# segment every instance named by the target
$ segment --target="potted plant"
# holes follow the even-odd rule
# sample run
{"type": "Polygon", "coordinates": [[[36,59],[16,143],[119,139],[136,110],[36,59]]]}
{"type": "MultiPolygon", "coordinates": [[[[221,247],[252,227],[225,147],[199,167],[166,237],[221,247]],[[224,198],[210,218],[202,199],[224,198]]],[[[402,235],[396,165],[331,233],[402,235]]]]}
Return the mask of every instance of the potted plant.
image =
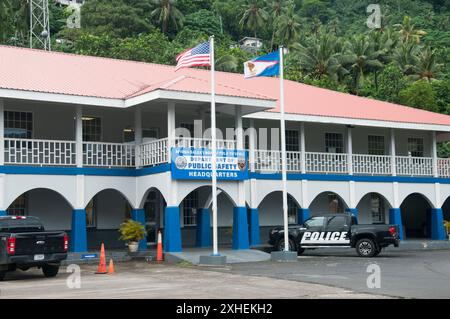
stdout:
{"type": "Polygon", "coordinates": [[[136,252],[138,249],[139,241],[145,238],[146,234],[145,227],[140,223],[130,219],[121,224],[119,231],[121,235],[119,239],[128,242],[128,247],[130,252],[136,252]]]}

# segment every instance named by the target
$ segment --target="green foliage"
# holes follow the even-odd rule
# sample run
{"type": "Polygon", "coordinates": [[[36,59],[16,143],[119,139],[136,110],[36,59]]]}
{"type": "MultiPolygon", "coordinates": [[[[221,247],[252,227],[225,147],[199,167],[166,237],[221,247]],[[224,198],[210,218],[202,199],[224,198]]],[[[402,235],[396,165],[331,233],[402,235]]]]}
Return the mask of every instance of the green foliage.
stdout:
{"type": "Polygon", "coordinates": [[[401,104],[407,105],[435,112],[438,111],[438,107],[435,96],[434,92],[430,83],[425,80],[420,80],[415,82],[408,86],[399,93],[399,98],[401,104]]]}
{"type": "MultiPolygon", "coordinates": [[[[67,29],[66,20],[70,13],[61,6],[50,0],[50,21],[53,50],[122,59],[168,64],[174,64],[176,55],[188,48],[207,40],[213,33],[216,37],[216,66],[218,70],[233,72],[243,72],[243,63],[254,56],[234,46],[244,36],[257,36],[263,40],[263,48],[259,55],[276,49],[281,43],[290,49],[286,58],[285,77],[291,80],[330,89],[450,114],[449,90],[450,72],[450,4],[448,0],[392,0],[374,1],[380,4],[382,16],[380,29],[369,30],[366,25],[368,1],[347,0],[89,0],[82,6],[81,17],[82,29],[67,29]]],[[[27,46],[29,30],[29,9],[27,0],[0,0],[0,44],[27,46]]]]}
{"type": "Polygon", "coordinates": [[[119,239],[128,242],[137,242],[145,238],[146,234],[145,228],[141,223],[137,222],[130,219],[120,225],[119,231],[121,235],[119,239]]]}
{"type": "Polygon", "coordinates": [[[443,158],[450,158],[450,142],[442,142],[437,144],[437,151],[438,157],[443,158]]]}

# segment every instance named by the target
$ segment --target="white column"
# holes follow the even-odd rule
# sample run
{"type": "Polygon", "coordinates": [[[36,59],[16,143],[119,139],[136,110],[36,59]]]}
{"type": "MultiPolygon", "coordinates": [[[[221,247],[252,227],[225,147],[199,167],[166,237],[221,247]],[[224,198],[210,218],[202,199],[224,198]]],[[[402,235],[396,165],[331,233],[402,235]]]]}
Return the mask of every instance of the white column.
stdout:
{"type": "Polygon", "coordinates": [[[395,132],[393,128],[391,128],[390,131],[390,146],[391,164],[391,172],[392,176],[396,176],[396,149],[395,136],[395,132]]]}
{"type": "Polygon", "coordinates": [[[250,119],[249,128],[249,154],[250,172],[254,172],[255,170],[255,164],[256,158],[255,154],[256,148],[256,134],[254,124],[254,119],[250,119]]]}
{"type": "Polygon", "coordinates": [[[75,209],[85,209],[85,176],[83,175],[77,175],[76,178],[76,188],[77,192],[76,197],[76,205],[75,209]]]}
{"type": "Polygon", "coordinates": [[[347,162],[348,167],[348,171],[349,175],[353,175],[353,154],[352,135],[352,128],[351,126],[347,126],[347,148],[348,164],[347,162]]]}
{"type": "Polygon", "coordinates": [[[300,126],[300,138],[301,164],[301,173],[304,174],[306,173],[306,145],[305,130],[305,126],[303,121],[300,126]]]}
{"type": "Polygon", "coordinates": [[[0,100],[0,138],[1,136],[0,145],[0,166],[3,165],[4,165],[4,101],[1,97],[0,100]]]}
{"type": "Polygon", "coordinates": [[[168,162],[171,163],[171,148],[174,147],[175,143],[176,118],[175,115],[175,103],[173,102],[169,102],[167,106],[167,120],[168,140],[168,150],[167,148],[168,156],[168,162]]]}
{"type": "MultiPolygon", "coordinates": [[[[243,150],[245,145],[244,144],[243,130],[242,111],[241,106],[235,106],[235,119],[236,141],[236,148],[239,150],[243,150]]],[[[239,181],[238,184],[238,206],[241,207],[245,207],[245,186],[244,181],[239,181]]]]}
{"type": "Polygon", "coordinates": [[[142,145],[142,113],[141,108],[137,107],[135,110],[134,117],[135,122],[134,125],[135,145],[135,164],[137,168],[141,166],[140,150],[139,147],[141,143],[142,145]]]}
{"type": "Polygon", "coordinates": [[[77,167],[82,167],[83,165],[83,141],[82,120],[82,107],[78,105],[76,108],[76,112],[75,125],[76,126],[75,130],[76,152],[76,161],[77,167]]]}
{"type": "Polygon", "coordinates": [[[437,157],[437,143],[436,132],[434,131],[431,132],[432,136],[432,150],[431,148],[432,155],[433,175],[434,177],[438,177],[439,173],[438,175],[437,157]]]}

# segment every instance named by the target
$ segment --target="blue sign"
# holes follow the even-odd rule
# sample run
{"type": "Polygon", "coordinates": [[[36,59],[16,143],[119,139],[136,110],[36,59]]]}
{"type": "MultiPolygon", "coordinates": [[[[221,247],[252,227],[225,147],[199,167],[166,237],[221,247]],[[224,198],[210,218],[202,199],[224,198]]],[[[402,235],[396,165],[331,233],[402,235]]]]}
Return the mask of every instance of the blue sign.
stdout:
{"type": "MultiPolygon", "coordinates": [[[[207,180],[211,179],[211,161],[212,153],[210,149],[200,148],[172,148],[172,159],[171,170],[173,179],[192,180],[207,180]]],[[[221,149],[216,151],[216,164],[217,180],[244,180],[248,178],[247,153],[245,150],[227,150],[221,149]]]]}
{"type": "Polygon", "coordinates": [[[98,258],[98,254],[82,254],[81,257],[81,259],[93,259],[98,258]]]}

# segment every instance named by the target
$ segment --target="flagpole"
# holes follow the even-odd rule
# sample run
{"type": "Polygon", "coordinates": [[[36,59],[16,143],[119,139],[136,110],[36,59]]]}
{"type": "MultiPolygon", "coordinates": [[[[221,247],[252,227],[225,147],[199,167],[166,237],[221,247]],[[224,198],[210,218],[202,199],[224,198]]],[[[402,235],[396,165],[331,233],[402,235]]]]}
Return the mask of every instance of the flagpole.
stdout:
{"type": "Polygon", "coordinates": [[[280,114],[281,144],[282,184],[282,200],[283,210],[284,232],[284,251],[289,251],[288,214],[287,191],[287,178],[286,155],[286,150],[285,127],[285,116],[284,93],[284,57],[283,46],[279,46],[280,66],[280,114]]]}
{"type": "Polygon", "coordinates": [[[211,161],[212,199],[212,208],[213,230],[213,256],[219,256],[218,247],[218,240],[217,217],[217,186],[216,163],[216,147],[217,149],[216,140],[216,121],[215,98],[215,65],[214,42],[214,36],[210,36],[210,48],[211,70],[211,145],[211,153],[212,151],[211,161]]]}

